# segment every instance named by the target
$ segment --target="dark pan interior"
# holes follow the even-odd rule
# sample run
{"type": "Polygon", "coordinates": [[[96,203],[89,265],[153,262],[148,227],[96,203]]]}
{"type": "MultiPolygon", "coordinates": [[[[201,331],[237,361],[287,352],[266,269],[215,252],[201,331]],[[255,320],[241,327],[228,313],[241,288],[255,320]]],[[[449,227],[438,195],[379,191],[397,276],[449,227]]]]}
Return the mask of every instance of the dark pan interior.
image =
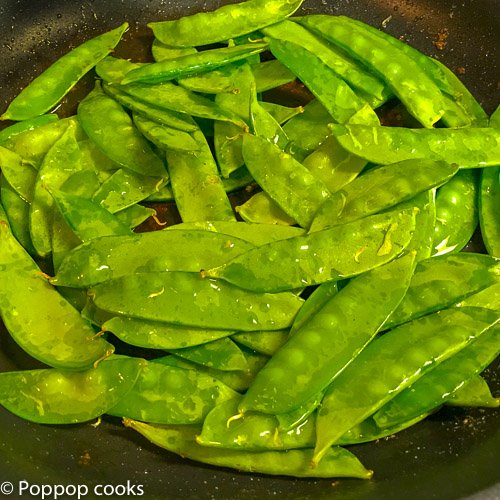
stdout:
{"type": "MultiPolygon", "coordinates": [[[[157,449],[113,419],[105,419],[97,428],[88,424],[75,426],[40,426],[23,421],[0,408],[0,482],[25,480],[32,484],[83,484],[91,488],[97,484],[143,485],[144,498],[281,498],[329,498],[340,496],[347,499],[460,498],[476,494],[483,498],[500,498],[500,468],[498,464],[498,451],[500,447],[500,410],[447,409],[391,439],[351,448],[367,466],[375,470],[374,480],[302,480],[246,474],[196,464],[157,449]]],[[[2,55],[0,73],[0,111],[39,72],[65,51],[90,37],[127,21],[131,24],[131,30],[117,52],[120,56],[148,57],[146,46],[151,39],[145,25],[148,21],[172,18],[229,3],[220,1],[134,0],[60,0],[48,2],[35,2],[27,0],[0,0],[0,46],[2,55]]],[[[318,13],[345,14],[379,27],[384,23],[388,32],[404,39],[424,52],[439,58],[452,69],[459,72],[464,82],[490,113],[499,102],[499,64],[497,52],[500,29],[498,3],[494,0],[336,0],[305,0],[301,13],[318,13]],[[440,51],[435,45],[439,35],[445,34],[446,46],[440,51]]],[[[25,369],[37,366],[10,339],[4,329],[0,328],[0,370],[25,369]]],[[[72,103],[91,85],[93,77],[89,75],[85,84],[71,94],[66,112],[72,112],[72,103]]],[[[493,390],[499,394],[498,363],[488,374],[493,390]]]]}

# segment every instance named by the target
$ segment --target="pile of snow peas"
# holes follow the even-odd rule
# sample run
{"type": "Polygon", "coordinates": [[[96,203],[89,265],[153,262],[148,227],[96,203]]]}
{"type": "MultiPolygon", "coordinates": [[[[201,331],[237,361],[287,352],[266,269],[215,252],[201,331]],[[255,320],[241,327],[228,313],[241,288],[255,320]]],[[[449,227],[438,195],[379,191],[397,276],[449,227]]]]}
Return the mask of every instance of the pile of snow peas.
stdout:
{"type": "Polygon", "coordinates": [[[24,351],[47,368],[0,373],[0,405],[22,418],[44,424],[78,424],[110,414],[157,445],[192,460],[243,471],[300,477],[371,477],[373,473],[349,449],[349,445],[373,441],[404,430],[446,405],[499,407],[482,374],[500,353],[500,110],[489,116],[450,69],[386,33],[345,16],[295,15],[303,0],[249,0],[174,20],[153,22],[152,62],[136,62],[111,56],[128,27],[126,23],[71,50],[36,78],[12,101],[0,119],[13,122],[0,131],[0,315],[7,331],[24,351]],[[61,101],[88,71],[95,71],[95,87],[78,105],[76,115],[59,119],[56,112],[61,101]],[[268,90],[301,83],[308,90],[308,101],[298,108],[266,100],[268,90]],[[398,102],[420,126],[382,125],[383,108],[398,102]],[[163,228],[154,206],[173,201],[181,222],[163,228]],[[484,253],[466,251],[474,232],[480,232],[484,253]],[[233,208],[229,192],[247,191],[247,201],[233,208]],[[157,231],[143,232],[143,222],[155,219],[157,231]],[[123,345],[137,346],[137,356],[124,354],[123,345]]]}

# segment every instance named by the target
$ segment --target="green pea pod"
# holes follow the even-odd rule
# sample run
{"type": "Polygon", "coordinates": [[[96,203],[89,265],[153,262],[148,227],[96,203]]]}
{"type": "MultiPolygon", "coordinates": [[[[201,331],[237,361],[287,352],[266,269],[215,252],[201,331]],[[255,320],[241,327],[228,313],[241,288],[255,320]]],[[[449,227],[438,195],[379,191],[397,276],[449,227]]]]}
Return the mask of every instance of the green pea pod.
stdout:
{"type": "Polygon", "coordinates": [[[111,332],[122,341],[128,344],[140,347],[152,349],[162,349],[167,350],[180,349],[203,344],[217,340],[231,335],[234,331],[228,330],[202,329],[190,328],[158,322],[142,320],[126,316],[115,316],[102,323],[101,328],[102,331],[111,332]]]}
{"type": "Polygon", "coordinates": [[[247,60],[243,60],[220,68],[193,76],[179,79],[178,84],[191,91],[207,94],[234,93],[238,93],[238,86],[234,76],[234,72],[235,66],[238,66],[247,62],[247,60]]]}
{"type": "Polygon", "coordinates": [[[156,216],[157,214],[156,210],[152,208],[146,207],[138,204],[134,204],[127,208],[116,213],[115,214],[116,218],[121,222],[131,229],[135,228],[150,218],[156,216]]]}
{"type": "Polygon", "coordinates": [[[478,194],[479,186],[477,173],[473,170],[461,170],[448,182],[439,188],[436,195],[436,219],[435,232],[433,240],[433,254],[440,255],[450,252],[459,252],[468,244],[478,224],[478,194]]]}
{"type": "Polygon", "coordinates": [[[322,398],[323,400],[324,391],[320,391],[319,393],[315,394],[292,411],[285,413],[277,414],[276,418],[278,422],[278,432],[286,432],[294,430],[299,431],[302,425],[308,425],[308,421],[313,421],[315,418],[315,411],[321,403],[322,398]]]}
{"type": "Polygon", "coordinates": [[[7,110],[0,118],[1,119],[21,120],[30,119],[43,114],[56,106],[59,102],[74,86],[79,80],[115,47],[128,27],[128,22],[118,28],[87,41],[60,58],[34,80],[12,101],[7,110]]]}
{"type": "Polygon", "coordinates": [[[146,64],[133,62],[127,59],[117,58],[113,56],[107,56],[98,63],[95,69],[98,76],[105,82],[109,84],[117,84],[121,82],[128,72],[138,68],[142,67],[146,64]]]}
{"type": "Polygon", "coordinates": [[[31,356],[51,366],[69,369],[85,369],[101,358],[113,352],[113,347],[102,338],[95,338],[93,328],[81,318],[80,314],[64,300],[43,276],[39,268],[15,239],[10,231],[5,215],[0,207],[0,258],[2,269],[0,276],[0,314],[7,329],[17,343],[31,356]]]}
{"type": "Polygon", "coordinates": [[[500,278],[500,261],[486,255],[465,252],[463,253],[445,255],[424,260],[418,263],[407,293],[405,297],[388,320],[385,327],[390,328],[412,320],[422,316],[450,306],[471,295],[499,282],[500,278]]]}
{"type": "Polygon", "coordinates": [[[201,446],[196,443],[196,436],[199,431],[199,427],[185,426],[154,426],[124,418],[124,424],[140,433],[154,444],[184,457],[204,463],[255,473],[260,473],[298,477],[354,477],[368,479],[372,476],[373,472],[365,469],[355,456],[343,448],[336,447],[329,450],[321,463],[315,468],[310,468],[310,461],[312,457],[312,450],[267,451],[251,453],[244,451],[223,449],[219,450],[201,446]]]}
{"type": "Polygon", "coordinates": [[[315,213],[330,194],[325,185],[313,176],[310,172],[292,157],[264,138],[245,133],[243,140],[243,156],[247,167],[256,181],[271,198],[291,217],[298,222],[301,227],[308,228],[312,221],[315,213]]]}
{"type": "Polygon", "coordinates": [[[231,335],[232,340],[241,345],[243,345],[260,353],[271,356],[285,343],[288,338],[288,330],[283,330],[279,331],[264,331],[247,333],[249,332],[242,332],[231,335]]]}
{"type": "Polygon", "coordinates": [[[354,276],[387,263],[399,255],[409,245],[415,226],[415,212],[411,210],[389,212],[371,216],[350,223],[314,233],[271,243],[249,251],[218,268],[211,269],[205,272],[206,276],[221,278],[235,285],[256,291],[273,291],[292,290],[307,286],[354,276]]]}
{"type": "Polygon", "coordinates": [[[169,424],[192,424],[202,422],[207,412],[218,403],[235,397],[236,393],[221,382],[207,375],[190,370],[166,366],[159,363],[147,363],[141,370],[137,382],[131,390],[112,407],[108,409],[107,413],[114,416],[134,418],[150,422],[169,424]]]}
{"type": "Polygon", "coordinates": [[[238,61],[259,53],[267,49],[267,44],[263,42],[256,42],[256,43],[233,46],[208,50],[148,64],[142,66],[129,72],[121,82],[123,84],[138,82],[153,83],[158,83],[175,79],[188,77],[238,61]]]}
{"type": "Polygon", "coordinates": [[[481,334],[500,321],[497,313],[482,308],[461,308],[444,310],[410,322],[390,331],[368,345],[359,355],[330,385],[323,399],[316,426],[317,440],[313,459],[313,463],[318,463],[326,451],[348,430],[375,412],[404,389],[414,383],[428,371],[466,347],[475,338],[479,338],[481,334]],[[436,331],[441,333],[436,338],[436,331]]]}
{"type": "Polygon", "coordinates": [[[21,121],[0,130],[0,144],[13,138],[14,136],[26,131],[32,130],[40,126],[58,121],[59,119],[56,114],[46,114],[30,119],[21,121]]]}
{"type": "Polygon", "coordinates": [[[456,164],[461,168],[474,168],[500,165],[500,130],[491,128],[479,128],[467,127],[456,129],[437,128],[433,129],[413,129],[397,127],[373,127],[357,125],[331,125],[332,131],[342,146],[350,152],[374,163],[381,164],[388,164],[410,159],[422,158],[456,164]]]}
{"type": "Polygon", "coordinates": [[[411,114],[425,127],[429,128],[444,115],[444,104],[440,89],[412,57],[408,56],[405,51],[373,33],[362,25],[344,16],[311,15],[301,18],[300,23],[343,49],[354,58],[358,60],[386,83],[397,97],[401,100],[411,114]]]}
{"type": "Polygon", "coordinates": [[[468,296],[455,304],[455,307],[461,307],[465,306],[470,307],[481,307],[494,310],[500,310],[500,284],[498,282],[480,291],[468,296]]]}
{"type": "Polygon", "coordinates": [[[339,224],[343,224],[390,208],[423,192],[443,184],[453,177],[458,170],[456,166],[445,163],[422,159],[420,160],[408,160],[372,169],[345,186],[330,197],[315,214],[310,230],[315,231],[339,224]]]}
{"type": "Polygon", "coordinates": [[[500,216],[499,212],[500,202],[500,167],[482,170],[481,176],[481,180],[479,200],[479,217],[481,232],[485,246],[489,254],[496,257],[500,257],[500,216]]]}
{"type": "Polygon", "coordinates": [[[381,328],[388,317],[401,301],[408,287],[413,270],[414,253],[357,277],[332,298],[300,328],[296,330],[285,345],[276,353],[259,373],[239,405],[240,412],[255,411],[274,414],[287,413],[323,390],[359,355],[381,328]]]}
{"type": "Polygon", "coordinates": [[[292,71],[306,86],[325,107],[335,122],[340,123],[347,123],[347,122],[379,125],[378,117],[369,104],[355,93],[347,83],[341,78],[314,53],[310,52],[297,43],[270,38],[269,43],[270,49],[274,56],[292,71]]]}
{"type": "Polygon", "coordinates": [[[153,22],[148,24],[157,39],[164,43],[180,47],[187,47],[205,45],[228,40],[251,32],[280,21],[293,14],[302,5],[302,0],[251,0],[238,4],[222,6],[212,12],[203,12],[171,21],[153,22]]]}
{"type": "Polygon", "coordinates": [[[219,233],[199,230],[191,230],[181,231],[169,230],[167,231],[157,231],[121,236],[111,236],[94,239],[75,249],[65,258],[56,275],[51,281],[55,285],[85,288],[124,275],[146,270],[159,272],[168,270],[197,272],[218,263],[226,262],[252,248],[251,244],[240,239],[219,233]]]}
{"type": "Polygon", "coordinates": [[[30,203],[33,201],[33,192],[37,174],[36,169],[28,163],[24,162],[22,158],[15,152],[1,146],[0,147],[0,170],[8,183],[25,202],[30,203]]]}
{"type": "Polygon", "coordinates": [[[500,398],[494,398],[486,381],[481,376],[477,375],[470,379],[458,389],[446,400],[445,404],[449,406],[481,407],[496,408],[500,407],[500,398]]]}
{"type": "Polygon", "coordinates": [[[208,328],[241,330],[242,331],[279,330],[290,326],[296,313],[304,301],[292,293],[272,294],[260,294],[243,290],[221,281],[201,277],[199,273],[177,272],[168,272],[154,273],[150,272],[128,275],[107,281],[92,288],[91,293],[97,306],[109,312],[182,325],[208,328]]]}
{"type": "Polygon", "coordinates": [[[255,194],[242,205],[236,207],[236,211],[245,222],[272,225],[295,225],[296,221],[285,212],[283,210],[266,192],[262,191],[255,194]]]}
{"type": "MultiPolygon", "coordinates": [[[[263,101],[259,101],[260,106],[264,108],[275,120],[279,125],[283,125],[287,122],[292,118],[303,113],[304,111],[304,106],[290,107],[284,106],[274,103],[263,101]]],[[[258,86],[256,89],[258,93],[258,86]]]]}
{"type": "Polygon", "coordinates": [[[176,47],[162,43],[159,39],[155,38],[152,43],[151,50],[153,57],[155,61],[160,62],[166,60],[184,56],[197,53],[197,49],[194,47],[186,47],[182,48],[176,47]]]}
{"type": "Polygon", "coordinates": [[[289,69],[280,62],[276,60],[271,60],[269,61],[265,61],[251,66],[256,84],[256,89],[259,94],[275,88],[295,81],[296,77],[289,69]]]}
{"type": "Polygon", "coordinates": [[[146,362],[142,359],[115,357],[100,363],[96,367],[80,372],[70,372],[59,369],[46,369],[0,373],[0,404],[23,419],[42,424],[72,424],[89,421],[103,415],[130,391],[136,382],[146,362]]]}
{"type": "Polygon", "coordinates": [[[476,340],[456,354],[442,363],[397,395],[376,412],[373,417],[378,426],[382,428],[396,425],[441,406],[445,400],[463,385],[465,381],[483,371],[500,353],[500,326],[490,328],[476,340]]]}
{"type": "Polygon", "coordinates": [[[98,85],[85,99],[80,102],[77,113],[79,122],[91,140],[111,159],[123,167],[140,174],[166,178],[167,174],[163,162],[151,149],[145,138],[138,132],[129,116],[117,102],[105,94],[98,85]]]}

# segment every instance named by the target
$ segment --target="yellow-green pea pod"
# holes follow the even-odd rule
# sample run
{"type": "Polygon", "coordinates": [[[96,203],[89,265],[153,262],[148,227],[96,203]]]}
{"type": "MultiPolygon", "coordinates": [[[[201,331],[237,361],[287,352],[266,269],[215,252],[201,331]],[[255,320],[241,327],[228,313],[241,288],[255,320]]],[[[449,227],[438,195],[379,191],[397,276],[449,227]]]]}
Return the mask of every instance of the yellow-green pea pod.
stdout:
{"type": "Polygon", "coordinates": [[[59,117],[55,114],[45,114],[28,120],[24,120],[13,124],[0,130],[0,144],[27,130],[32,130],[40,126],[58,121],[59,117]]]}
{"type": "Polygon", "coordinates": [[[481,307],[490,309],[495,310],[500,310],[500,281],[482,290],[471,295],[456,303],[455,307],[471,306],[472,307],[481,307]]]}
{"type": "Polygon", "coordinates": [[[152,208],[146,207],[138,204],[134,204],[127,208],[115,213],[116,217],[129,228],[133,229],[135,228],[150,218],[156,216],[157,214],[156,210],[152,208]]]}
{"type": "Polygon", "coordinates": [[[498,408],[500,405],[500,398],[493,397],[490,389],[485,379],[478,374],[467,381],[446,400],[445,404],[449,406],[498,408]]]}
{"type": "Polygon", "coordinates": [[[158,363],[148,362],[143,366],[136,383],[132,389],[112,407],[107,408],[107,413],[114,416],[136,418],[144,421],[165,424],[192,424],[202,422],[207,413],[217,404],[235,397],[237,393],[218,380],[197,371],[169,366],[158,363]]]}
{"type": "Polygon", "coordinates": [[[91,325],[50,285],[36,264],[16,240],[10,231],[4,212],[0,207],[0,281],[0,315],[7,329],[13,338],[28,354],[50,366],[65,369],[80,370],[88,368],[97,361],[113,352],[113,346],[100,337],[96,337],[91,325]]]}
{"type": "Polygon", "coordinates": [[[33,201],[33,194],[37,173],[36,169],[32,165],[25,161],[15,152],[1,146],[0,147],[0,171],[10,185],[25,202],[30,203],[33,201]]]}
{"type": "Polygon", "coordinates": [[[287,341],[289,333],[288,330],[279,330],[277,331],[243,332],[236,333],[230,336],[237,343],[243,345],[260,353],[271,356],[287,341]]]}
{"type": "Polygon", "coordinates": [[[500,321],[497,312],[479,308],[461,308],[444,310],[423,317],[394,329],[370,343],[349,366],[345,368],[329,387],[322,402],[316,423],[317,439],[313,460],[314,464],[319,463],[332,444],[336,442],[348,430],[374,413],[403,390],[415,382],[426,373],[467,346],[474,338],[478,338],[486,331],[500,321]]]}
{"type": "Polygon", "coordinates": [[[408,209],[369,216],[353,222],[310,234],[273,242],[249,251],[219,267],[205,271],[205,276],[220,278],[247,290],[273,292],[298,289],[303,287],[346,278],[360,274],[380,266],[396,258],[410,243],[415,227],[415,210],[408,209]]]}
{"type": "Polygon", "coordinates": [[[266,451],[250,453],[245,451],[222,449],[215,449],[198,445],[196,441],[196,436],[199,432],[199,426],[167,426],[151,425],[128,419],[124,419],[124,424],[140,433],[154,444],[186,458],[204,463],[255,473],[263,473],[273,475],[300,477],[352,477],[366,479],[371,478],[373,473],[365,468],[354,455],[342,448],[338,447],[330,449],[320,464],[313,469],[310,465],[313,450],[266,451]]]}
{"type": "Polygon", "coordinates": [[[128,27],[128,23],[124,23],[120,27],[85,42],[57,60],[53,64],[34,80],[12,101],[7,110],[0,119],[23,120],[32,118],[41,115],[56,106],[61,99],[72,89],[80,79],[102,59],[113,50],[128,27]]]}
{"type": "Polygon", "coordinates": [[[255,194],[242,205],[236,207],[236,211],[245,222],[250,223],[282,225],[295,225],[296,221],[285,212],[281,208],[266,192],[262,191],[255,194]]]}
{"type": "Polygon", "coordinates": [[[500,167],[484,169],[481,174],[481,181],[479,199],[479,217],[481,232],[485,246],[489,254],[496,257],[500,257],[500,167]]]}
{"type": "Polygon", "coordinates": [[[119,401],[126,396],[136,383],[141,371],[146,365],[146,361],[138,358],[114,357],[98,363],[96,367],[83,371],[71,372],[60,369],[46,369],[0,373],[0,404],[10,411],[23,419],[42,424],[72,424],[90,421],[104,414],[119,401]]]}
{"type": "MultiPolygon", "coordinates": [[[[275,103],[263,101],[259,101],[260,106],[262,106],[281,126],[287,122],[292,118],[303,113],[304,111],[304,106],[291,107],[283,106],[275,103]]],[[[258,86],[256,89],[258,93],[258,86]]]]}
{"type": "Polygon", "coordinates": [[[151,48],[151,52],[153,57],[156,62],[159,62],[196,53],[197,49],[194,47],[175,47],[166,44],[155,38],[153,41],[151,48]]]}

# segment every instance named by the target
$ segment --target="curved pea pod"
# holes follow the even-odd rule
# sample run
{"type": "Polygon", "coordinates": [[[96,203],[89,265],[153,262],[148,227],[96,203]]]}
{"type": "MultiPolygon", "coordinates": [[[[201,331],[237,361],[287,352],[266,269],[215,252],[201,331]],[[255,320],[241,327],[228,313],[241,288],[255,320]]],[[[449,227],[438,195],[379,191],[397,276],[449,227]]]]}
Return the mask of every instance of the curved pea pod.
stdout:
{"type": "Polygon", "coordinates": [[[103,415],[132,389],[146,363],[143,359],[114,357],[99,364],[94,368],[79,372],[70,372],[59,369],[46,369],[0,373],[0,404],[10,411],[23,419],[42,424],[72,424],[89,421],[103,415]]]}
{"type": "Polygon", "coordinates": [[[168,366],[158,363],[149,362],[142,368],[137,381],[132,389],[112,407],[108,409],[107,413],[114,416],[134,418],[149,422],[169,424],[192,424],[202,422],[209,410],[219,403],[235,397],[237,393],[219,381],[207,375],[190,370],[168,366]]]}
{"type": "Polygon", "coordinates": [[[457,129],[440,128],[430,129],[413,129],[398,127],[373,127],[355,124],[343,125],[331,125],[332,133],[336,136],[342,146],[350,152],[374,163],[381,164],[389,164],[410,159],[422,158],[456,164],[461,168],[473,168],[495,166],[500,164],[500,129],[486,128],[465,127],[457,129]]]}
{"type": "Polygon", "coordinates": [[[481,180],[479,200],[479,218],[482,237],[487,250],[490,255],[500,257],[500,167],[484,169],[481,174],[481,180]]]}
{"type": "Polygon", "coordinates": [[[46,114],[30,119],[21,121],[13,124],[0,130],[0,144],[13,138],[14,136],[26,131],[32,130],[40,126],[58,121],[59,117],[55,114],[46,114]]]}
{"type": "Polygon", "coordinates": [[[385,327],[390,328],[452,305],[467,297],[499,282],[500,278],[500,261],[486,255],[465,252],[463,253],[445,255],[424,260],[418,263],[405,297],[387,321],[385,327]]]}
{"type": "Polygon", "coordinates": [[[284,211],[304,228],[308,228],[316,212],[322,204],[331,194],[323,183],[317,179],[303,166],[292,157],[264,138],[245,133],[243,140],[243,156],[247,167],[256,181],[262,188],[284,211]]]}
{"type": "Polygon", "coordinates": [[[400,254],[409,245],[415,226],[415,213],[412,209],[370,216],[351,223],[297,237],[271,243],[249,251],[221,266],[204,272],[206,276],[217,277],[243,288],[256,291],[273,291],[292,290],[311,285],[348,278],[360,274],[389,262],[400,254]]]}
{"type": "Polygon", "coordinates": [[[140,174],[168,178],[163,162],[151,149],[147,141],[134,126],[130,117],[115,100],[103,93],[101,87],[97,86],[79,105],[77,112],[79,122],[91,140],[110,158],[121,166],[140,174]]]}
{"type": "Polygon", "coordinates": [[[208,328],[241,330],[242,331],[278,330],[289,327],[295,315],[304,301],[292,293],[270,294],[260,294],[240,289],[224,282],[202,277],[198,273],[178,272],[173,271],[156,273],[139,273],[110,280],[93,287],[91,293],[97,306],[109,312],[182,325],[208,328]]]}
{"type": "Polygon", "coordinates": [[[52,282],[58,286],[70,286],[84,288],[124,275],[145,270],[162,272],[170,270],[196,272],[211,266],[215,263],[223,263],[252,248],[252,245],[242,240],[223,234],[200,230],[170,231],[157,231],[121,236],[111,236],[94,239],[75,249],[65,258],[52,282]]]}
{"type": "Polygon", "coordinates": [[[33,193],[37,175],[37,171],[33,166],[26,162],[15,152],[1,146],[0,147],[0,168],[2,175],[19,196],[27,203],[31,203],[33,200],[33,193]]]}
{"type": "Polygon", "coordinates": [[[158,62],[166,60],[184,56],[196,53],[197,49],[194,47],[175,47],[166,44],[155,38],[153,41],[151,48],[151,52],[154,60],[158,62]]]}
{"type": "Polygon", "coordinates": [[[256,89],[258,93],[261,93],[286,84],[295,81],[296,77],[287,67],[277,60],[270,60],[251,65],[251,67],[256,84],[256,89]]]}
{"type": "Polygon", "coordinates": [[[42,114],[53,108],[74,86],[80,79],[115,47],[128,27],[128,23],[125,23],[118,28],[87,41],[69,52],[56,61],[33,81],[12,101],[7,110],[0,118],[5,119],[20,120],[29,119],[42,114]]]}
{"type": "Polygon", "coordinates": [[[0,274],[0,314],[7,329],[15,341],[31,356],[53,367],[78,370],[88,368],[96,361],[112,353],[114,348],[102,338],[96,338],[90,324],[82,319],[78,311],[59,295],[43,276],[39,268],[15,239],[10,231],[3,211],[0,206],[0,266],[3,270],[0,274]],[[41,310],[40,304],[45,305],[41,310]]]}
{"type": "Polygon", "coordinates": [[[180,47],[187,47],[205,45],[218,42],[222,42],[251,32],[280,21],[291,15],[300,7],[302,0],[251,0],[240,4],[222,6],[212,12],[203,12],[170,21],[153,22],[148,24],[157,39],[164,43],[180,47]]]}
{"type": "Polygon", "coordinates": [[[500,321],[497,313],[481,308],[461,308],[444,310],[407,323],[390,331],[368,345],[359,355],[330,385],[323,399],[316,423],[317,439],[313,463],[318,463],[326,451],[348,430],[374,413],[399,393],[430,371],[468,345],[473,339],[477,339],[487,330],[500,321]]]}
{"type": "Polygon", "coordinates": [[[436,223],[433,241],[433,254],[440,255],[450,252],[459,252],[465,247],[473,235],[478,223],[478,179],[475,170],[464,170],[459,172],[447,183],[439,188],[436,195],[436,223]]]}
{"type": "Polygon", "coordinates": [[[377,425],[382,428],[396,425],[416,417],[422,413],[426,413],[440,406],[458,389],[470,378],[482,372],[500,353],[500,326],[497,325],[484,332],[481,336],[452,357],[444,361],[431,371],[420,378],[413,384],[398,394],[375,413],[373,417],[377,425]]]}
{"type": "Polygon", "coordinates": [[[392,207],[434,187],[444,184],[456,174],[458,169],[456,165],[428,160],[421,159],[417,160],[408,160],[372,169],[351,182],[335,193],[327,200],[317,212],[311,225],[311,231],[315,231],[339,224],[343,224],[384,210],[392,207]]]}
{"type": "Polygon", "coordinates": [[[115,316],[102,323],[101,330],[107,332],[111,332],[125,343],[143,348],[168,350],[179,349],[196,346],[217,340],[231,335],[234,331],[228,330],[202,329],[190,328],[159,322],[142,320],[126,316],[115,316]]]}
{"type": "Polygon", "coordinates": [[[381,328],[388,317],[401,301],[408,287],[413,270],[414,255],[409,255],[357,277],[332,298],[300,328],[293,333],[285,345],[276,353],[259,373],[239,405],[240,412],[255,411],[271,414],[288,413],[323,390],[359,355],[381,328]]]}
{"type": "Polygon", "coordinates": [[[266,192],[262,191],[255,194],[242,205],[236,207],[236,211],[245,222],[250,223],[273,225],[295,225],[296,221],[285,212],[283,210],[266,192]]]}
{"type": "Polygon", "coordinates": [[[194,363],[218,370],[225,371],[246,370],[248,367],[245,358],[237,344],[230,338],[226,337],[199,345],[177,349],[170,349],[169,352],[194,363]]]}
{"type": "Polygon", "coordinates": [[[444,104],[440,89],[412,57],[385,39],[374,34],[357,23],[344,16],[311,15],[301,18],[300,23],[343,49],[354,58],[358,60],[389,86],[395,95],[400,99],[411,114],[425,127],[431,127],[444,115],[444,104]]]}
{"type": "Polygon", "coordinates": [[[154,444],[186,458],[204,463],[255,473],[263,473],[273,475],[300,477],[353,477],[365,479],[370,479],[373,473],[365,468],[354,455],[342,448],[337,447],[330,449],[321,463],[314,469],[309,466],[313,450],[266,451],[251,453],[237,450],[217,449],[201,446],[196,443],[196,436],[199,431],[199,427],[189,426],[158,426],[146,424],[128,419],[124,419],[124,424],[140,433],[154,444]]]}
{"type": "Polygon", "coordinates": [[[301,44],[273,38],[269,38],[269,47],[274,56],[293,72],[325,107],[335,122],[340,123],[345,123],[349,122],[376,125],[380,123],[376,114],[367,101],[357,95],[345,81],[341,78],[314,53],[302,48],[301,44]]]}
{"type": "Polygon", "coordinates": [[[486,381],[480,375],[476,375],[468,380],[459,388],[446,400],[445,404],[449,406],[481,407],[496,408],[500,407],[500,398],[494,398],[486,381]]]}
{"type": "Polygon", "coordinates": [[[144,65],[129,72],[121,82],[123,84],[138,82],[153,83],[158,83],[175,79],[188,77],[201,73],[245,59],[255,54],[259,54],[268,48],[267,43],[261,42],[211,49],[157,62],[144,65]]]}
{"type": "Polygon", "coordinates": [[[238,343],[265,355],[271,356],[280,348],[284,345],[288,338],[288,330],[280,330],[276,331],[242,332],[231,335],[231,339],[238,343]]]}

